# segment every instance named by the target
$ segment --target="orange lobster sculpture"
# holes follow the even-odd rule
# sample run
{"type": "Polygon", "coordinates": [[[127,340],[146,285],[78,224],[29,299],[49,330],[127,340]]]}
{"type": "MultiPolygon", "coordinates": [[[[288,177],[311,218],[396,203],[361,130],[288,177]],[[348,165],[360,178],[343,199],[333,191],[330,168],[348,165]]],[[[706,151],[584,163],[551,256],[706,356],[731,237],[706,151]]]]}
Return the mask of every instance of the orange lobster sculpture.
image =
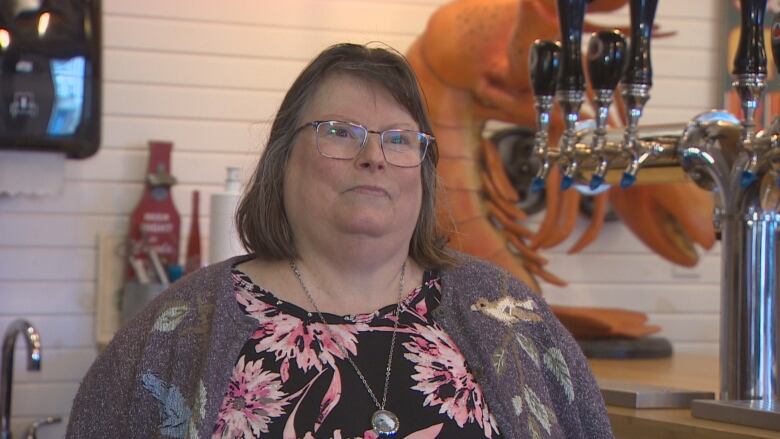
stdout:
{"type": "MultiPolygon", "coordinates": [[[[562,285],[566,283],[544,269],[546,261],[538,252],[539,248],[549,248],[560,243],[572,233],[579,209],[580,195],[576,190],[560,191],[560,176],[553,170],[547,182],[546,215],[539,229],[534,232],[523,226],[524,213],[516,207],[519,195],[509,180],[495,145],[482,137],[487,120],[496,120],[533,128],[536,120],[527,66],[529,48],[535,39],[559,39],[555,0],[457,0],[443,6],[432,15],[425,31],[410,47],[407,56],[417,74],[428,104],[440,153],[439,171],[444,187],[439,217],[445,227],[451,225],[450,246],[490,260],[504,267],[536,290],[541,290],[535,278],[562,285]]],[[[698,258],[693,242],[708,249],[714,244],[715,236],[712,221],[713,200],[710,194],[687,182],[639,186],[626,190],[616,188],[595,197],[592,222],[571,251],[579,251],[596,238],[603,224],[609,201],[618,215],[647,246],[666,259],[685,266],[696,265],[698,258]]],[[[624,6],[626,0],[594,0],[588,7],[589,12],[614,10],[624,6]]],[[[554,117],[550,137],[556,141],[562,128],[561,117],[554,117]]],[[[602,29],[586,21],[585,32],[602,29]]]]}

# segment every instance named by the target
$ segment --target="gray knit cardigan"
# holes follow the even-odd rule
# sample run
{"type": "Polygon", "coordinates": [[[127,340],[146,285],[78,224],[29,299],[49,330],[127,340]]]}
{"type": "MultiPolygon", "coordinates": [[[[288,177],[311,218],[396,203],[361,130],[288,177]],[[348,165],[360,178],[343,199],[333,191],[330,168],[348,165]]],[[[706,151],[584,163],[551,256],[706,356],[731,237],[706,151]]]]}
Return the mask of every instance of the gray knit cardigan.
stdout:
{"type": "MultiPolygon", "coordinates": [[[[88,371],[75,398],[67,431],[67,438],[208,438],[212,435],[220,408],[239,352],[256,327],[256,322],[238,307],[231,278],[231,267],[250,257],[244,256],[207,267],[179,280],[121,329],[88,371]]],[[[460,261],[456,267],[442,272],[442,303],[434,312],[434,318],[453,339],[465,358],[482,389],[488,406],[505,438],[612,438],[612,433],[601,395],[581,350],[542,299],[532,293],[526,286],[497,267],[464,255],[457,255],[460,261]]]]}

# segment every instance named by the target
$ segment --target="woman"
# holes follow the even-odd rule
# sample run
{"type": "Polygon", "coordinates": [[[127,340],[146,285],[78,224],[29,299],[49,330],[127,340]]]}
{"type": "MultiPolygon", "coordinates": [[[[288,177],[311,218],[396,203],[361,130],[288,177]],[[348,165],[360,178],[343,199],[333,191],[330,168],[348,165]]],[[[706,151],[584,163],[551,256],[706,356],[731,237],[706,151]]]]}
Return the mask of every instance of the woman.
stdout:
{"type": "Polygon", "coordinates": [[[271,129],[269,141],[237,213],[237,224],[249,255],[213,265],[177,282],[119,333],[89,371],[74,402],[67,437],[97,437],[432,438],[612,437],[601,397],[581,351],[542,301],[504,271],[483,262],[445,250],[434,219],[437,151],[414,75],[401,57],[385,49],[343,44],[328,48],[306,67],[287,93],[271,129]]]}

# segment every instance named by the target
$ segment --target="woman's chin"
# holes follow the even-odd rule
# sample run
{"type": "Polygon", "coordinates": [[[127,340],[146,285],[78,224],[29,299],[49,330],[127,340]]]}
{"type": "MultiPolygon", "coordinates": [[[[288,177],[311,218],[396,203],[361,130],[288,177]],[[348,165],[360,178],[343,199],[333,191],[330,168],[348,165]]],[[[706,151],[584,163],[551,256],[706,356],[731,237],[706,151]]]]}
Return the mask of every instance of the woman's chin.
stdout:
{"type": "Polygon", "coordinates": [[[363,213],[349,215],[344,220],[339,222],[339,229],[343,232],[352,235],[360,235],[371,238],[378,238],[388,234],[397,232],[397,226],[385,215],[380,214],[377,212],[361,212],[363,213]]]}

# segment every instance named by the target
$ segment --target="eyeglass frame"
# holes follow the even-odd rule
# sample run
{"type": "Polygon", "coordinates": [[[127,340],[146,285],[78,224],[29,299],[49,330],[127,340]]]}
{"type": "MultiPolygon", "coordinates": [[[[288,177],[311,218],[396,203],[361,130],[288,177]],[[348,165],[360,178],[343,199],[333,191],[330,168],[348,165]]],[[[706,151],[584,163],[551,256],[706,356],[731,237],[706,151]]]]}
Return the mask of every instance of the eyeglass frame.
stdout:
{"type": "Polygon", "coordinates": [[[315,130],[315,145],[318,152],[322,157],[337,160],[352,160],[358,156],[365,148],[369,134],[375,134],[379,135],[380,143],[379,145],[384,159],[390,165],[401,168],[413,168],[421,166],[425,159],[428,149],[436,140],[435,136],[421,131],[402,129],[390,129],[382,131],[371,130],[361,124],[337,120],[315,120],[304,124],[295,130],[294,136],[307,127],[313,127],[315,130]],[[319,143],[318,128],[321,124],[334,122],[346,124],[363,129],[366,133],[360,147],[353,157],[346,158],[330,156],[322,152],[319,147],[319,143]],[[407,166],[395,164],[388,160],[386,156],[382,139],[382,135],[389,132],[411,132],[423,135],[426,140],[426,144],[420,156],[420,161],[416,164],[407,166]]]}

